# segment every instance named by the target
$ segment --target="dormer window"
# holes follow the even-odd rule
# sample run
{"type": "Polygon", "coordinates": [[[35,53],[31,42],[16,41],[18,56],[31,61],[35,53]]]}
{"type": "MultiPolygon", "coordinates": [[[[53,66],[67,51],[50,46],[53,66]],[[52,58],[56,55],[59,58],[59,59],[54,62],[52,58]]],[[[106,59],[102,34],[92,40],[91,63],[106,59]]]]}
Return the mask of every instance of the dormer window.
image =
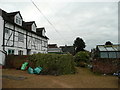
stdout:
{"type": "Polygon", "coordinates": [[[22,18],[20,14],[21,13],[17,13],[14,18],[14,22],[18,25],[22,26],[22,18]]]}
{"type": "Polygon", "coordinates": [[[33,23],[32,30],[33,31],[37,32],[36,31],[36,28],[34,24],[33,23]]]}
{"type": "Polygon", "coordinates": [[[32,25],[32,31],[36,32],[36,26],[34,22],[32,25]]]}
{"type": "Polygon", "coordinates": [[[42,33],[43,36],[45,36],[45,30],[43,30],[42,33]]]}
{"type": "Polygon", "coordinates": [[[20,19],[17,15],[16,17],[16,23],[20,25],[22,24],[22,22],[21,17],[20,19]]]}

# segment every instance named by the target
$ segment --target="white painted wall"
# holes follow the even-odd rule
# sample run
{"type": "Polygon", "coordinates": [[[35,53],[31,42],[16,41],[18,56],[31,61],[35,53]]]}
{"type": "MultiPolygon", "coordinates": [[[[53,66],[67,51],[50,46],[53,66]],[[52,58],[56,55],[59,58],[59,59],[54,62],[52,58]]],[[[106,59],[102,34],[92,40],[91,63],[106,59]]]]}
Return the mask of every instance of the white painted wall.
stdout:
{"type": "MultiPolygon", "coordinates": [[[[18,37],[15,37],[16,44],[14,45],[17,46],[21,47],[26,48],[26,34],[25,36],[26,32],[26,31],[16,26],[15,29],[15,31],[18,31],[22,33],[24,33],[24,42],[18,42],[18,37]]],[[[18,36],[19,33],[17,32],[15,34],[15,36],[18,36]]]]}
{"type": "Polygon", "coordinates": [[[9,29],[14,29],[14,26],[12,24],[8,23],[7,24],[6,22],[5,27],[11,28],[9,29]]]}
{"type": "MultiPolygon", "coordinates": [[[[30,32],[28,32],[28,35],[32,36],[41,40],[37,40],[28,36],[28,38],[27,36],[28,40],[27,42],[31,41],[30,42],[28,45],[28,49],[31,49],[31,53],[29,54],[34,54],[35,52],[38,53],[47,53],[47,46],[46,48],[47,44],[47,40],[34,34],[30,32]],[[32,45],[34,44],[34,42],[37,47],[36,49],[37,49],[36,51],[35,49],[32,45]],[[42,45],[41,42],[41,41],[43,41],[42,45]]],[[[14,54],[17,55],[18,55],[18,51],[21,50],[23,51],[23,55],[26,55],[27,54],[27,50],[25,49],[26,47],[26,35],[24,35],[24,42],[15,42],[14,45],[17,47],[5,47],[5,51],[8,53],[9,48],[10,49],[14,50],[14,54]],[[18,46],[21,47],[23,48],[17,48],[18,46]]],[[[1,30],[0,37],[1,35],[0,40],[0,50],[3,50],[2,43],[3,45],[3,29],[4,21],[0,15],[0,32],[1,30]]],[[[15,31],[18,31],[23,33],[26,34],[26,30],[23,30],[22,28],[15,26],[15,31]]],[[[6,22],[5,27],[11,28],[10,29],[14,30],[14,25],[10,24],[11,23],[7,23],[6,22]]],[[[3,65],[4,61],[4,53],[3,55],[0,51],[0,63],[2,63],[3,65]]],[[[36,28],[35,24],[31,25],[33,26],[32,28],[34,32],[36,32],[36,28]]],[[[11,30],[9,35],[5,34],[5,37],[7,40],[12,32],[11,30]]],[[[11,42],[13,41],[9,41],[8,44],[10,45],[14,44],[11,42]]],[[[15,32],[15,36],[18,36],[18,32],[15,32]]],[[[15,41],[18,41],[18,37],[15,37],[15,41]]],[[[10,40],[13,40],[13,34],[10,39],[10,40]]],[[[16,19],[16,16],[20,17],[20,16],[18,13],[15,17],[16,19]]],[[[5,44],[7,41],[6,39],[5,44]]],[[[45,36],[45,31],[44,34],[45,36]]]]}
{"type": "Polygon", "coordinates": [[[27,53],[26,49],[24,49],[13,47],[6,47],[5,49],[7,52],[7,54],[9,49],[15,50],[14,51],[14,55],[18,55],[18,51],[21,50],[23,51],[23,55],[26,55],[27,53]]]}
{"type": "Polygon", "coordinates": [[[29,42],[28,47],[28,49],[31,49],[31,54],[34,54],[34,52],[39,53],[47,53],[47,40],[34,34],[32,34],[29,32],[28,34],[36,38],[41,39],[39,40],[35,40],[35,39],[28,36],[28,41],[26,42],[29,42]],[[35,50],[35,47],[31,45],[35,45],[33,44],[35,43],[37,50],[35,50]],[[41,43],[42,41],[42,45],[41,43]]]}
{"type": "Polygon", "coordinates": [[[1,50],[0,53],[0,63],[3,64],[4,64],[5,60],[5,53],[4,55],[1,51],[3,51],[3,46],[2,48],[3,40],[3,33],[4,21],[2,17],[0,15],[0,50],[1,50]]]}

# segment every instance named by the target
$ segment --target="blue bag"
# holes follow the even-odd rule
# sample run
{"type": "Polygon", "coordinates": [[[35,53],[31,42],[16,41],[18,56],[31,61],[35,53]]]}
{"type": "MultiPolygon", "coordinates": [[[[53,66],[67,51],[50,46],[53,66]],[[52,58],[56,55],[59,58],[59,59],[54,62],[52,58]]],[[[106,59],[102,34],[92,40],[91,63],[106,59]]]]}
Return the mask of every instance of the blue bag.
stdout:
{"type": "Polygon", "coordinates": [[[40,73],[42,69],[41,67],[36,67],[34,70],[34,74],[40,74],[40,73]]]}
{"type": "Polygon", "coordinates": [[[28,70],[29,75],[30,74],[34,74],[33,70],[34,72],[33,68],[29,67],[28,70]]]}

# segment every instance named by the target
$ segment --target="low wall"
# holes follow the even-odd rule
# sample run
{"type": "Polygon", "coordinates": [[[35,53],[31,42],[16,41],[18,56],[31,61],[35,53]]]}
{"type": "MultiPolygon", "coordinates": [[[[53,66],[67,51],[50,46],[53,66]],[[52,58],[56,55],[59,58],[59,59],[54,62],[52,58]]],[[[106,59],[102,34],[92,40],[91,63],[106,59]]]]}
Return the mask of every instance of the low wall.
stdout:
{"type": "MultiPolygon", "coordinates": [[[[26,60],[27,60],[28,56],[26,55],[9,55],[6,57],[5,64],[4,68],[12,68],[19,69],[26,60]]],[[[30,64],[28,65],[33,66],[31,62],[28,63],[30,64]]]]}
{"type": "Polygon", "coordinates": [[[98,58],[100,59],[94,59],[92,63],[93,67],[93,72],[95,72],[107,74],[111,74],[117,71],[118,71],[118,68],[120,71],[120,59],[108,59],[104,58],[106,59],[102,59],[98,58]]]}

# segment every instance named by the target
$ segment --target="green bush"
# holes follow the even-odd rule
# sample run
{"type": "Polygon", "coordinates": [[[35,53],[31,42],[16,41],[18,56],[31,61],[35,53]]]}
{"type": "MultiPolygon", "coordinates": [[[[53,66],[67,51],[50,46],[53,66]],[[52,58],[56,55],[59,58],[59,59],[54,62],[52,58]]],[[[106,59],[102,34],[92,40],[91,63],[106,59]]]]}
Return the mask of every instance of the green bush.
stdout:
{"type": "Polygon", "coordinates": [[[39,66],[43,68],[43,69],[41,73],[42,74],[57,75],[70,74],[75,73],[75,64],[74,63],[73,56],[69,54],[62,55],[56,54],[33,54],[35,55],[31,55],[27,58],[32,62],[35,63],[35,67],[39,66]]]}
{"type": "Polygon", "coordinates": [[[75,61],[77,66],[85,67],[88,62],[89,64],[89,52],[85,51],[81,51],[77,53],[74,57],[74,61],[75,61]]]}

